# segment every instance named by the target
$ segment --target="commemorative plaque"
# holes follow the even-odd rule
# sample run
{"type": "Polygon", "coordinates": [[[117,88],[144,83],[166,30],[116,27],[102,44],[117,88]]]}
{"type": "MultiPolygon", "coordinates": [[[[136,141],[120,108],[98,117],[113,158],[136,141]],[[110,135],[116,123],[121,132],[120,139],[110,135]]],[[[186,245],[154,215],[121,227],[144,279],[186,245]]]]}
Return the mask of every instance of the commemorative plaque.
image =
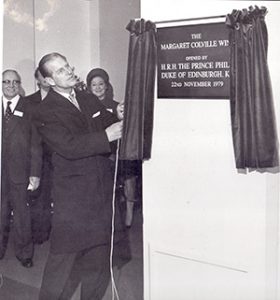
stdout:
{"type": "Polygon", "coordinates": [[[217,99],[221,98],[225,99],[229,97],[230,60],[229,31],[225,23],[210,23],[206,24],[189,25],[159,28],[157,29],[158,79],[158,98],[210,98],[217,99]]]}

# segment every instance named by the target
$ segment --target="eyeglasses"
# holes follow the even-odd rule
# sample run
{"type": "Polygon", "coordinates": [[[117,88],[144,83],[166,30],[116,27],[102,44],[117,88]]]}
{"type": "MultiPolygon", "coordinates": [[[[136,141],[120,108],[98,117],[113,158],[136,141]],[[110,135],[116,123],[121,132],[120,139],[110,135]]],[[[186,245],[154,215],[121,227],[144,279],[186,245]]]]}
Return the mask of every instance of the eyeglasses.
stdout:
{"type": "Polygon", "coordinates": [[[70,66],[68,63],[66,66],[62,67],[55,71],[56,74],[59,75],[64,75],[68,74],[67,75],[73,72],[74,72],[74,70],[75,68],[70,66]]]}
{"type": "Polygon", "coordinates": [[[17,86],[21,84],[21,81],[17,80],[11,80],[13,81],[9,80],[3,80],[2,83],[6,85],[12,85],[10,84],[17,86]]]}

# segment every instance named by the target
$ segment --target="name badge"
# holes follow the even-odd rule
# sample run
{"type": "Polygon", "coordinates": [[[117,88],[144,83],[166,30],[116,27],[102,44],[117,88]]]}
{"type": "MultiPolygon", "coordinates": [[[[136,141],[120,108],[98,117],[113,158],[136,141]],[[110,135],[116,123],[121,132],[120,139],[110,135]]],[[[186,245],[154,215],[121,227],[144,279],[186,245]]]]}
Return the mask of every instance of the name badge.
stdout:
{"type": "Polygon", "coordinates": [[[15,110],[13,114],[16,116],[21,117],[23,117],[23,112],[16,110],[15,110]]]}
{"type": "Polygon", "coordinates": [[[100,115],[100,111],[96,112],[96,113],[92,115],[92,118],[94,118],[100,115]]]}

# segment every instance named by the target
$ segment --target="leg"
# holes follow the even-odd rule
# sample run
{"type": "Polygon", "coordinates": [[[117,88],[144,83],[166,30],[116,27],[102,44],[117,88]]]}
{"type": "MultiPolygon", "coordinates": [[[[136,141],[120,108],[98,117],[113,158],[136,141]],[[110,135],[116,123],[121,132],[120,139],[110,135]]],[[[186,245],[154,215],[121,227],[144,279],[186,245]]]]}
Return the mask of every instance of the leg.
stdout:
{"type": "Polygon", "coordinates": [[[33,246],[31,230],[31,225],[30,210],[27,204],[27,184],[17,184],[11,183],[10,195],[12,210],[13,208],[13,218],[14,222],[13,223],[14,237],[15,253],[17,257],[21,260],[29,259],[33,257],[33,246]]]}
{"type": "Polygon", "coordinates": [[[101,246],[95,247],[85,253],[80,262],[81,277],[82,281],[81,292],[81,300],[90,300],[94,299],[97,300],[101,300],[105,293],[110,280],[110,245],[103,245],[101,246]]]}
{"type": "Polygon", "coordinates": [[[125,223],[127,228],[130,228],[132,224],[133,220],[134,204],[134,202],[132,201],[127,200],[126,205],[126,214],[125,223]]]}
{"type": "Polygon", "coordinates": [[[39,295],[39,300],[53,300],[64,299],[61,296],[65,285],[71,272],[71,270],[74,264],[75,258],[77,254],[76,253],[64,254],[55,254],[49,253],[46,265],[44,270],[42,282],[39,295]]]}
{"type": "Polygon", "coordinates": [[[109,255],[110,251],[109,245],[104,245],[88,249],[87,249],[75,254],[63,254],[59,255],[49,254],[48,260],[45,269],[40,293],[39,300],[69,300],[75,291],[81,281],[81,300],[101,300],[109,283],[110,277],[109,255]]]}
{"type": "Polygon", "coordinates": [[[2,176],[1,187],[1,210],[0,208],[1,213],[0,220],[1,220],[0,229],[0,259],[3,258],[7,247],[10,228],[10,224],[11,208],[9,198],[9,186],[7,178],[4,173],[2,176]]]}
{"type": "Polygon", "coordinates": [[[51,229],[51,219],[52,215],[51,210],[51,172],[50,167],[48,161],[44,161],[42,175],[39,190],[34,192],[34,196],[30,195],[33,199],[32,204],[30,207],[31,214],[32,236],[35,244],[41,244],[49,238],[49,234],[51,229]]]}
{"type": "Polygon", "coordinates": [[[126,214],[125,223],[127,227],[130,227],[132,223],[133,219],[134,202],[138,201],[137,200],[136,193],[136,188],[137,176],[131,176],[125,180],[125,184],[124,186],[126,198],[126,214]]]}

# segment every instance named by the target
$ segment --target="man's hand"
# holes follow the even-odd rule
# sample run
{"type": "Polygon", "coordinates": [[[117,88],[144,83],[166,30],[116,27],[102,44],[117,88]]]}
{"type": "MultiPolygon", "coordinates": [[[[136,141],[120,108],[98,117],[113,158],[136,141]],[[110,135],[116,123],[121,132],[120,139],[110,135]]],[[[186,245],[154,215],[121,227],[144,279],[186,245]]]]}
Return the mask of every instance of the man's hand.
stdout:
{"type": "Polygon", "coordinates": [[[109,142],[111,142],[121,138],[122,134],[123,122],[121,121],[116,123],[115,123],[108,127],[107,127],[105,131],[107,135],[109,142]]]}
{"type": "Polygon", "coordinates": [[[34,191],[39,187],[40,183],[40,179],[39,177],[31,176],[29,178],[29,183],[28,190],[33,191],[34,191]]]}
{"type": "Polygon", "coordinates": [[[116,109],[117,110],[117,114],[119,119],[122,120],[124,116],[124,102],[120,102],[122,103],[119,103],[116,109]]]}

